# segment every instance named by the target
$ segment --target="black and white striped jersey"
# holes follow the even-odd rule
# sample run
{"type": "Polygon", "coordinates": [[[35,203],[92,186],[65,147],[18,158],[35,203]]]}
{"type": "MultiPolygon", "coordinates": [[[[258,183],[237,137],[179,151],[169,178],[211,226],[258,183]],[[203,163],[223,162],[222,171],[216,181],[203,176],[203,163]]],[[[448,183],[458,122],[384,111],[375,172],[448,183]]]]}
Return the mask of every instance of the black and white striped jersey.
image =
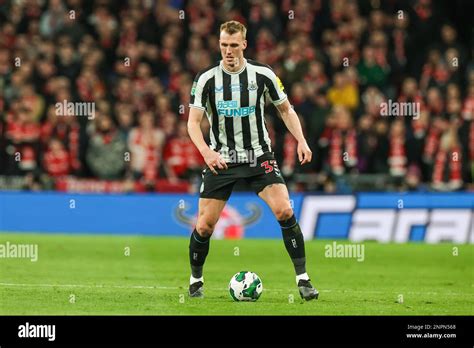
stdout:
{"type": "Polygon", "coordinates": [[[279,105],[287,99],[282,83],[269,66],[247,59],[239,72],[230,72],[225,69],[222,61],[200,72],[195,79],[191,91],[191,99],[190,106],[204,110],[210,123],[210,132],[211,148],[219,152],[226,162],[246,163],[251,161],[251,157],[256,158],[267,152],[271,152],[271,144],[264,117],[265,96],[268,96],[274,105],[279,105]]]}

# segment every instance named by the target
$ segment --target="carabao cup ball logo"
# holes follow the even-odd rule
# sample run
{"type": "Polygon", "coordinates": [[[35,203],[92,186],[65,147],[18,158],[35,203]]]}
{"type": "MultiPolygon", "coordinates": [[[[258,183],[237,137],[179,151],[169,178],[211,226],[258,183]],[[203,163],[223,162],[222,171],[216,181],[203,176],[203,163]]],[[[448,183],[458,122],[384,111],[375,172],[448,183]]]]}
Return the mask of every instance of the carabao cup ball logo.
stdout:
{"type": "MultiPolygon", "coordinates": [[[[245,233],[245,227],[254,224],[261,216],[262,212],[260,207],[256,204],[251,203],[246,206],[248,213],[244,216],[234,207],[228,204],[224,208],[217,223],[213,234],[213,238],[218,239],[242,239],[245,233]]],[[[192,217],[185,213],[188,209],[188,206],[181,207],[178,206],[175,210],[175,216],[178,221],[194,228],[197,218],[196,214],[192,217]]]]}

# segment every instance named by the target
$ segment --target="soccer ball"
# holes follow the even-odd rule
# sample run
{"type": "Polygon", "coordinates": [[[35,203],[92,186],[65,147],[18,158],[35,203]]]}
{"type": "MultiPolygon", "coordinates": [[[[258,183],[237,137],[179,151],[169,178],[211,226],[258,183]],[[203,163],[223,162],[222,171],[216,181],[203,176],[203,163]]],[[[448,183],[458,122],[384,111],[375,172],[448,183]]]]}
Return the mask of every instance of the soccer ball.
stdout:
{"type": "Polygon", "coordinates": [[[241,271],[233,276],[230,281],[229,286],[229,291],[232,298],[236,301],[256,301],[260,296],[263,290],[263,285],[261,280],[258,275],[252,272],[248,271],[241,271]]]}

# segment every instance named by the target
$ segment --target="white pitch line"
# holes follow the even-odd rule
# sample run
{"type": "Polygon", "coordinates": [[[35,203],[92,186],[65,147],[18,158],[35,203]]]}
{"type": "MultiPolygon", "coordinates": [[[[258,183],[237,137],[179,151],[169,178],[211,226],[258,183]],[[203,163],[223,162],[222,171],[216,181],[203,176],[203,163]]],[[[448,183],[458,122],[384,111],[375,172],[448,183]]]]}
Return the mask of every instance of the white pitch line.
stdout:
{"type": "MultiPolygon", "coordinates": [[[[177,287],[155,286],[125,285],[114,285],[98,284],[94,285],[82,284],[37,284],[15,283],[0,283],[0,287],[59,287],[68,288],[72,287],[77,288],[111,288],[134,289],[149,289],[172,290],[179,290],[184,288],[177,287]]],[[[394,294],[403,294],[426,295],[451,295],[458,296],[473,295],[469,293],[459,293],[451,292],[447,293],[431,292],[407,291],[398,291],[400,292],[393,291],[394,294]]],[[[374,294],[386,294],[386,291],[368,290],[370,291],[346,289],[326,289],[317,291],[322,292],[344,292],[349,294],[351,293],[374,294]]],[[[292,292],[296,289],[271,289],[265,288],[266,291],[275,292],[292,292]]],[[[211,291],[225,291],[228,289],[220,288],[210,288],[211,291]]]]}
{"type": "Polygon", "coordinates": [[[179,289],[178,287],[174,287],[152,286],[132,286],[110,285],[105,285],[99,284],[95,285],[79,284],[32,284],[10,283],[0,283],[0,286],[4,286],[9,287],[7,286],[30,287],[66,287],[89,288],[119,288],[142,289],[179,289]]]}

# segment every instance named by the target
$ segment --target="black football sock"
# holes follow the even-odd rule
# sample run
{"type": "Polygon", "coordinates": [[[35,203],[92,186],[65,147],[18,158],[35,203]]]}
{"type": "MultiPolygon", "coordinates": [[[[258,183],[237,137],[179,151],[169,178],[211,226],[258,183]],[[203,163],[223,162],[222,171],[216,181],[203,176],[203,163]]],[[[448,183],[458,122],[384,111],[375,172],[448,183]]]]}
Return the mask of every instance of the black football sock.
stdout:
{"type": "Polygon", "coordinates": [[[199,235],[195,228],[192,233],[190,238],[189,251],[189,255],[191,267],[192,275],[195,278],[201,278],[202,276],[203,267],[207,254],[208,256],[210,241],[210,237],[203,237],[199,235]]]}
{"type": "Polygon", "coordinates": [[[299,225],[294,215],[287,220],[279,221],[282,231],[283,238],[286,249],[294,265],[296,275],[306,273],[306,263],[305,252],[304,239],[299,225]]]}

